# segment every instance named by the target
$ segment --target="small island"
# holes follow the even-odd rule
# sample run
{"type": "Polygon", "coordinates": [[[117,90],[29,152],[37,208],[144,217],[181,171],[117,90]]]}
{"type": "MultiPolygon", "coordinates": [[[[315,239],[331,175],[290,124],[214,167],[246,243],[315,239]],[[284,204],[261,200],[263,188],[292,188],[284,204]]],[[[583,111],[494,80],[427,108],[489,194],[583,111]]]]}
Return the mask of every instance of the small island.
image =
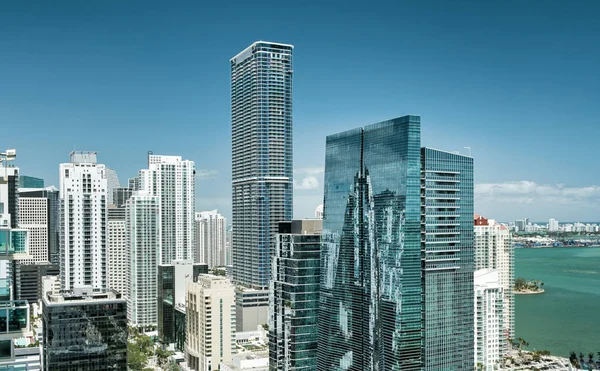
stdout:
{"type": "Polygon", "coordinates": [[[541,287],[545,284],[539,280],[535,280],[527,281],[524,277],[520,277],[515,279],[514,290],[514,294],[540,294],[546,291],[541,287]]]}

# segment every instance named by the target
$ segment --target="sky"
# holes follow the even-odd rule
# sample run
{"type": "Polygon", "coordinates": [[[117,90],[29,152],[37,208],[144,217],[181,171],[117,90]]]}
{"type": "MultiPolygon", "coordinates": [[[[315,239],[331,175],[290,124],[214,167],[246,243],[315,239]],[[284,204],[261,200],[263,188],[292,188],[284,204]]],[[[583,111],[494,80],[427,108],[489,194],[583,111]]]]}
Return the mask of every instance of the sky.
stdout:
{"type": "Polygon", "coordinates": [[[98,161],[116,170],[122,183],[146,166],[147,151],[195,160],[197,171],[197,211],[218,208],[227,218],[231,216],[230,58],[258,39],[294,44],[293,116],[294,132],[294,217],[313,217],[315,207],[322,203],[325,137],[334,133],[408,114],[421,114],[422,145],[450,151],[472,151],[475,164],[475,210],[482,215],[504,221],[527,217],[533,220],[600,221],[600,173],[599,169],[600,113],[600,2],[596,1],[311,1],[291,2],[245,1],[211,2],[189,1],[32,1],[3,1],[0,17],[0,149],[17,148],[20,173],[44,178],[47,184],[58,185],[58,169],[72,150],[98,151],[98,161]]]}

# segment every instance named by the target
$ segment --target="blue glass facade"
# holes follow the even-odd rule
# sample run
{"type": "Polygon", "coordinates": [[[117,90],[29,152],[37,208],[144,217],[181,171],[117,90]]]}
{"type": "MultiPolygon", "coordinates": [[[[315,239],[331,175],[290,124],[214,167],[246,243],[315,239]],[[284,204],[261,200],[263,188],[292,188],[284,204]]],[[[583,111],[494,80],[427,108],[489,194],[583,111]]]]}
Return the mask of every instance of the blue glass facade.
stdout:
{"type": "Polygon", "coordinates": [[[428,148],[421,148],[421,216],[422,246],[424,254],[423,278],[424,282],[424,370],[429,371],[474,370],[474,301],[473,278],[474,267],[473,190],[473,158],[428,148]]]}
{"type": "Polygon", "coordinates": [[[272,264],[272,277],[269,301],[269,371],[314,371],[316,367],[317,343],[317,326],[319,299],[319,274],[322,220],[295,220],[280,223],[278,241],[272,264]]]}
{"type": "Polygon", "coordinates": [[[406,116],[376,124],[329,136],[326,146],[325,183],[318,332],[317,369],[322,371],[339,370],[422,370],[422,269],[420,235],[421,220],[420,203],[420,116],[406,116]]]}
{"type": "Polygon", "coordinates": [[[293,189],[292,116],[292,45],[258,41],[231,59],[232,154],[232,250],[235,282],[252,288],[265,289],[269,287],[270,273],[270,256],[274,246],[278,223],[292,218],[293,189]]]}

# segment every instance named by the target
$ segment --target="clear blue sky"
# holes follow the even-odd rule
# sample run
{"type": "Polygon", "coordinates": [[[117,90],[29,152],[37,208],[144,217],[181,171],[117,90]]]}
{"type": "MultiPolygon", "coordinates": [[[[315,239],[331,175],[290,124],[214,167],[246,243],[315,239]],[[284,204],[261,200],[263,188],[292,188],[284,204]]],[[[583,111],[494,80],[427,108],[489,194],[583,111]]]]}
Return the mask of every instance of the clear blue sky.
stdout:
{"type": "Polygon", "coordinates": [[[177,155],[194,160],[201,176],[197,183],[197,209],[219,208],[230,217],[230,58],[257,39],[294,44],[294,164],[296,170],[295,217],[313,216],[314,207],[321,203],[325,137],[329,134],[409,113],[422,115],[422,145],[454,151],[470,145],[476,164],[476,211],[503,221],[527,216],[534,220],[600,220],[600,174],[598,167],[600,132],[600,1],[406,1],[315,2],[87,1],[55,1],[6,1],[0,12],[0,148],[17,148],[21,173],[45,178],[48,184],[58,184],[58,163],[67,161],[72,149],[99,151],[99,160],[117,171],[123,183],[146,165],[146,152],[177,155]]]}

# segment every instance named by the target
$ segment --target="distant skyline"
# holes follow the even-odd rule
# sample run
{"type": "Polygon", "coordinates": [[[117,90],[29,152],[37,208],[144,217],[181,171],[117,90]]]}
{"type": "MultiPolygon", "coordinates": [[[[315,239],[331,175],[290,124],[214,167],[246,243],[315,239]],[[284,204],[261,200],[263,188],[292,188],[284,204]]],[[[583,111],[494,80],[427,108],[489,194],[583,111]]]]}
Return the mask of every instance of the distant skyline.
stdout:
{"type": "Polygon", "coordinates": [[[475,211],[502,222],[528,217],[532,220],[587,221],[600,220],[600,174],[596,170],[600,153],[597,140],[600,136],[599,75],[600,5],[599,1],[491,2],[458,1],[390,2],[308,2],[284,4],[269,1],[208,4],[193,2],[128,1],[82,2],[67,0],[55,3],[36,1],[4,3],[0,18],[0,82],[0,149],[16,148],[19,154],[13,164],[21,168],[21,174],[45,178],[46,184],[58,186],[59,164],[68,162],[71,150],[99,151],[98,161],[116,171],[122,184],[146,167],[147,151],[167,155],[178,155],[196,162],[197,174],[196,201],[197,211],[217,209],[231,221],[230,58],[256,40],[294,44],[294,218],[314,217],[314,208],[322,203],[325,136],[409,113],[422,116],[422,144],[428,147],[465,153],[471,147],[475,169],[475,211]]]}

